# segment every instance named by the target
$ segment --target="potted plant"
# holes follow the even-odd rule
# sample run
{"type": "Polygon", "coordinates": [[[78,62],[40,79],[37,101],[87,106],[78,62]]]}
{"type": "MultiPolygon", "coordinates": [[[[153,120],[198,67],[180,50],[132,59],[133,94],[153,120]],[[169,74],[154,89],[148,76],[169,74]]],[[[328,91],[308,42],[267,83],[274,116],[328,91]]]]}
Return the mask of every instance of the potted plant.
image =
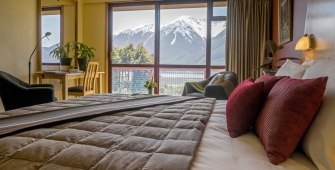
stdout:
{"type": "Polygon", "coordinates": [[[72,58],[69,57],[70,48],[70,44],[68,43],[67,43],[64,45],[60,43],[58,44],[57,44],[55,49],[50,52],[49,55],[52,55],[52,57],[60,60],[60,64],[63,65],[65,65],[70,66],[71,64],[72,58]]]}
{"type": "Polygon", "coordinates": [[[72,48],[75,52],[75,59],[76,57],[78,62],[79,68],[79,69],[84,71],[86,70],[86,66],[89,61],[95,57],[93,50],[97,50],[96,49],[92,47],[88,47],[86,44],[79,42],[75,42],[77,41],[73,42],[72,43],[72,48]]]}
{"type": "Polygon", "coordinates": [[[157,83],[155,81],[154,83],[153,77],[153,75],[151,79],[152,80],[147,80],[144,86],[144,87],[148,89],[148,94],[152,94],[152,90],[154,87],[158,87],[157,83]]]}
{"type": "Polygon", "coordinates": [[[276,62],[289,59],[292,60],[300,60],[299,58],[289,57],[279,58],[281,59],[276,60],[276,52],[282,49],[284,47],[282,46],[277,46],[272,40],[268,40],[266,43],[265,47],[268,52],[272,54],[272,56],[270,57],[265,57],[264,62],[264,64],[260,66],[253,70],[255,71],[262,68],[264,73],[265,74],[269,73],[272,75],[273,75],[277,72],[276,68],[280,68],[275,66],[276,62]]]}

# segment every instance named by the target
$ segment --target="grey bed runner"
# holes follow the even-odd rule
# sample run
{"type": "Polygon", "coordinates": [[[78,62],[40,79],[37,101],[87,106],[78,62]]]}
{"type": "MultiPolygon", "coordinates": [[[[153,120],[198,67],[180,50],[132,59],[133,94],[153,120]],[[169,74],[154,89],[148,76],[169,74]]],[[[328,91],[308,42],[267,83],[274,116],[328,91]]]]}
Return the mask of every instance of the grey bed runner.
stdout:
{"type": "MultiPolygon", "coordinates": [[[[20,133],[13,136],[8,136],[0,139],[0,169],[93,169],[101,170],[110,169],[173,169],[184,170],[189,169],[191,163],[214,105],[215,99],[207,98],[180,102],[188,98],[178,97],[167,97],[163,97],[140,99],[151,104],[165,103],[161,100],[178,102],[177,104],[167,105],[161,105],[145,108],[135,111],[124,111],[112,114],[106,114],[88,120],[71,122],[48,128],[41,128],[20,133]]],[[[132,101],[125,101],[117,103],[109,103],[113,105],[117,104],[120,108],[132,106],[132,101]]],[[[62,110],[64,111],[71,110],[75,112],[83,107],[62,110]]],[[[135,107],[142,105],[139,101],[135,107]]],[[[103,110],[108,108],[98,108],[99,111],[103,110]]],[[[87,112],[96,111],[94,108],[87,112]]],[[[85,114],[86,112],[79,112],[85,114]]]]}
{"type": "Polygon", "coordinates": [[[8,111],[0,113],[0,135],[12,132],[29,127],[60,121],[81,117],[95,115],[104,113],[109,112],[117,111],[134,109],[143,107],[148,106],[160,104],[166,104],[174,102],[180,102],[196,98],[192,97],[168,96],[162,96],[134,95],[136,96],[121,94],[96,94],[98,95],[93,95],[76,98],[57,102],[53,102],[44,104],[36,105],[8,111]]]}

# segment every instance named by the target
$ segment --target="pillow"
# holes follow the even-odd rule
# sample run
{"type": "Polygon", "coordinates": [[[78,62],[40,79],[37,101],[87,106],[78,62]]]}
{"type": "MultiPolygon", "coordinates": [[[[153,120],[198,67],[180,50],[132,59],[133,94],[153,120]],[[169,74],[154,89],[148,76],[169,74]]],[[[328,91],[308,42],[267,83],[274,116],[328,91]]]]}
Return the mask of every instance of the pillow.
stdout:
{"type": "Polygon", "coordinates": [[[314,163],[319,169],[335,169],[335,137],[334,133],[335,129],[335,66],[335,59],[320,59],[322,60],[317,60],[307,69],[303,79],[308,79],[323,76],[328,76],[328,81],[325,93],[323,98],[323,102],[317,115],[310,126],[302,142],[302,149],[306,154],[314,163]]]}
{"type": "Polygon", "coordinates": [[[271,76],[271,74],[269,73],[267,74],[266,74],[258,78],[255,82],[256,83],[260,82],[264,82],[264,91],[263,89],[265,97],[268,95],[270,91],[277,82],[283,78],[287,76],[271,76]]]}
{"type": "Polygon", "coordinates": [[[288,76],[292,78],[297,78],[301,79],[303,76],[308,66],[303,66],[299,64],[295,63],[290,60],[286,60],[286,62],[282,65],[278,71],[277,70],[276,76],[288,76]]]}
{"type": "Polygon", "coordinates": [[[239,136],[247,132],[253,125],[262,106],[263,100],[264,102],[263,95],[263,88],[264,82],[254,83],[254,79],[249,78],[238,85],[234,91],[233,91],[228,100],[226,108],[226,113],[227,125],[228,131],[230,136],[234,138],[239,136]]]}
{"type": "Polygon", "coordinates": [[[293,153],[300,140],[310,124],[318,110],[322,102],[322,98],[327,84],[327,77],[322,77],[320,78],[303,80],[299,79],[283,78],[272,88],[256,121],[255,127],[256,131],[271,163],[276,165],[287,160],[289,156],[293,153]]]}
{"type": "Polygon", "coordinates": [[[210,80],[206,79],[198,82],[203,86],[204,87],[205,87],[209,84],[210,80]]]}
{"type": "Polygon", "coordinates": [[[307,66],[311,66],[314,62],[316,60],[313,60],[307,57],[305,57],[305,59],[304,63],[303,63],[300,65],[307,66]]]}
{"type": "Polygon", "coordinates": [[[218,75],[214,77],[208,84],[209,85],[217,85],[224,81],[224,74],[216,74],[218,75]]]}

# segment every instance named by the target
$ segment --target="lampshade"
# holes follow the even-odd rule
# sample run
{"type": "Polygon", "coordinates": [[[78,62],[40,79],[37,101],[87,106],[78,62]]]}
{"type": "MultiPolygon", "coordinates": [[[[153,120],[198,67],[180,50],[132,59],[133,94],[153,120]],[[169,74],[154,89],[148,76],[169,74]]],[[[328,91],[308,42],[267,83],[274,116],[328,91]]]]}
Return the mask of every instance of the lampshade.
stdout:
{"type": "Polygon", "coordinates": [[[305,34],[304,36],[300,38],[296,44],[295,49],[296,50],[309,50],[310,48],[310,36],[309,38],[308,34],[305,34]]]}

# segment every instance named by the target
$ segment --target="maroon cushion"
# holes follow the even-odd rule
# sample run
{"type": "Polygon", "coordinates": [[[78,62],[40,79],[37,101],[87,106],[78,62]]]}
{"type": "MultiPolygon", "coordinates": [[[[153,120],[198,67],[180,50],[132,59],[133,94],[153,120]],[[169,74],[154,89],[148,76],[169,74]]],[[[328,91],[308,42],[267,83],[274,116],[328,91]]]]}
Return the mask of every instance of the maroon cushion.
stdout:
{"type": "Polygon", "coordinates": [[[271,163],[276,165],[288,159],[288,157],[292,154],[300,140],[316,114],[322,102],[322,98],[327,84],[328,77],[320,77],[322,78],[310,79],[299,79],[283,78],[272,88],[256,121],[255,128],[257,133],[271,163]]]}
{"type": "Polygon", "coordinates": [[[262,76],[258,78],[255,82],[256,83],[260,82],[264,82],[264,95],[267,96],[275,84],[280,80],[285,77],[288,77],[286,76],[271,76],[268,72],[268,74],[262,76]]]}
{"type": "Polygon", "coordinates": [[[233,91],[228,100],[226,108],[227,127],[230,136],[234,138],[239,136],[247,132],[254,124],[258,114],[259,114],[262,104],[264,100],[262,96],[263,96],[263,88],[264,82],[254,83],[254,79],[249,78],[238,85],[234,91],[233,91]]]}

